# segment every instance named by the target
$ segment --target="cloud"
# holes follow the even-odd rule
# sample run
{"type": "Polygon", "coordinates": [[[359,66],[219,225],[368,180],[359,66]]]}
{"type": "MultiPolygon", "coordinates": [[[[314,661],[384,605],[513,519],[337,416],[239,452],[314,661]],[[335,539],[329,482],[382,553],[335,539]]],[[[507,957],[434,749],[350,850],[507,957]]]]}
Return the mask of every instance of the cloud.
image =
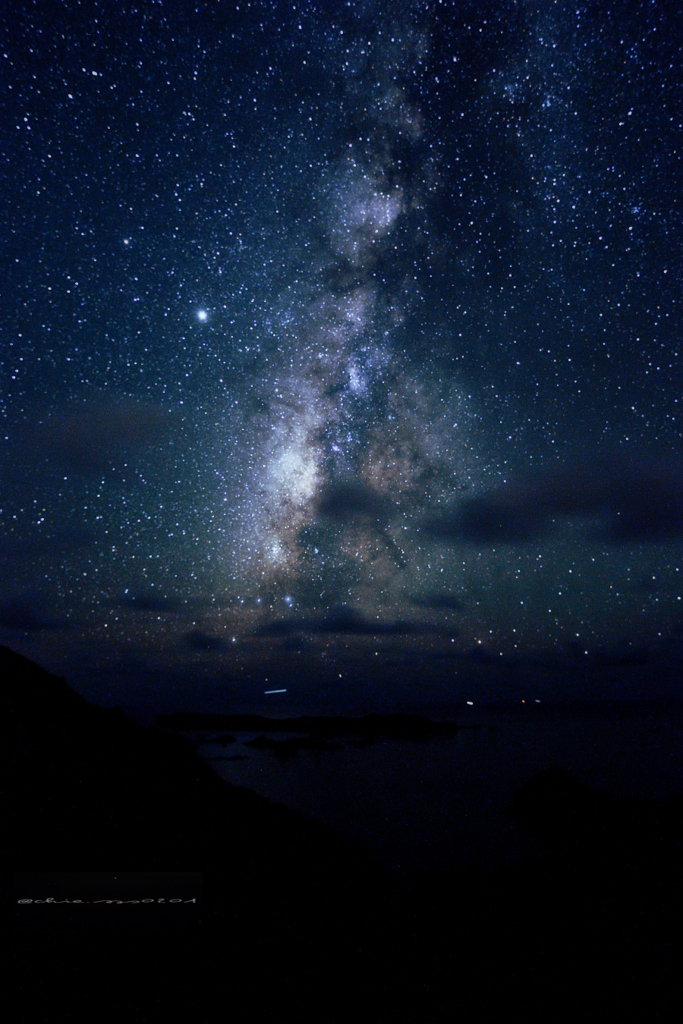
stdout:
{"type": "Polygon", "coordinates": [[[0,625],[13,629],[28,631],[33,631],[68,628],[70,623],[51,614],[48,600],[41,595],[24,594],[15,597],[0,601],[0,625]]]}
{"type": "Polygon", "coordinates": [[[229,645],[225,641],[220,638],[209,635],[200,630],[194,630],[185,635],[183,645],[196,652],[219,652],[227,650],[229,645]]]}
{"type": "Polygon", "coordinates": [[[398,568],[404,568],[406,564],[404,553],[388,532],[387,525],[392,513],[392,501],[360,480],[347,480],[329,484],[323,488],[317,504],[317,516],[339,523],[362,520],[374,530],[398,568]]]}
{"type": "Polygon", "coordinates": [[[22,559],[41,556],[59,556],[65,553],[96,544],[104,539],[103,534],[84,528],[68,528],[42,531],[35,527],[20,535],[8,535],[0,538],[0,556],[22,559]]]}
{"type": "Polygon", "coordinates": [[[423,524],[423,530],[431,537],[445,541],[483,543],[516,543],[539,539],[548,531],[547,516],[540,511],[525,507],[523,501],[516,505],[514,496],[494,492],[482,497],[466,500],[455,508],[430,517],[423,524]]]}
{"type": "Polygon", "coordinates": [[[324,618],[291,619],[281,620],[269,623],[257,630],[255,635],[275,637],[280,636],[290,636],[296,633],[345,634],[376,636],[381,635],[410,635],[442,632],[442,628],[433,624],[424,624],[399,621],[380,623],[366,618],[354,609],[343,607],[333,608],[324,618]]]}
{"type": "Polygon", "coordinates": [[[510,482],[481,496],[462,502],[456,507],[428,518],[423,525],[425,532],[436,539],[453,542],[492,543],[519,543],[540,539],[550,533],[558,517],[582,517],[596,519],[595,538],[614,543],[665,540],[683,536],[683,464],[679,461],[634,459],[629,462],[617,460],[595,460],[510,482]]]}
{"type": "Polygon", "coordinates": [[[182,604],[179,600],[162,596],[153,592],[133,592],[125,595],[117,602],[117,606],[141,611],[162,612],[179,612],[187,610],[187,606],[182,604]]]}
{"type": "Polygon", "coordinates": [[[418,607],[436,610],[443,610],[460,611],[464,610],[464,605],[460,599],[452,595],[435,593],[422,596],[412,596],[411,603],[418,607]]]}
{"type": "Polygon", "coordinates": [[[116,397],[87,403],[58,412],[37,427],[35,439],[39,447],[46,452],[59,464],[78,473],[89,475],[105,472],[113,466],[119,466],[136,457],[146,449],[158,447],[167,433],[172,418],[164,410],[150,402],[142,402],[126,397],[116,397]]]}
{"type": "Polygon", "coordinates": [[[343,482],[331,483],[324,488],[318,502],[318,514],[328,518],[343,521],[359,516],[374,519],[387,518],[391,510],[391,502],[372,488],[361,481],[355,480],[348,480],[343,482]]]}

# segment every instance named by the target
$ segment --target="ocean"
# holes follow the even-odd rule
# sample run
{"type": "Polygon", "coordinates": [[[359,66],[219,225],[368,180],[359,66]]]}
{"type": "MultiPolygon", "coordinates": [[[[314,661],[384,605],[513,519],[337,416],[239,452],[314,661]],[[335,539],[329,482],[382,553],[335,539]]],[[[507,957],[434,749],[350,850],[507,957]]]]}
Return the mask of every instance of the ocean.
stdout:
{"type": "Polygon", "coordinates": [[[348,839],[358,842],[387,866],[400,871],[444,871],[482,867],[494,869],[518,862],[536,847],[509,816],[517,787],[545,768],[556,766],[611,795],[662,801],[683,790],[683,706],[625,702],[517,706],[467,707],[466,712],[449,717],[463,726],[456,735],[418,740],[379,738],[373,745],[358,747],[344,739],[330,740],[325,749],[293,749],[284,757],[267,745],[251,745],[260,736],[277,741],[305,736],[305,730],[278,731],[263,729],[185,730],[197,743],[198,752],[222,778],[326,823],[348,839]],[[227,732],[235,742],[215,741],[227,732]]]}

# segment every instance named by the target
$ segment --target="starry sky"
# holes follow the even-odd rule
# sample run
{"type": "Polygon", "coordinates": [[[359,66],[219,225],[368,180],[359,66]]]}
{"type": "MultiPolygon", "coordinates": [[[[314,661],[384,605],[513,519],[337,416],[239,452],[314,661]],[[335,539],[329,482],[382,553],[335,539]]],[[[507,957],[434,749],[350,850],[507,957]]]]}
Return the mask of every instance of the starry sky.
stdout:
{"type": "Polygon", "coordinates": [[[273,678],[283,671],[335,678],[378,664],[450,672],[448,653],[590,652],[680,645],[683,632],[682,302],[683,293],[683,27],[672,4],[527,0],[200,3],[172,0],[17,1],[2,17],[3,314],[0,320],[1,642],[72,678],[172,678],[273,678]]]}

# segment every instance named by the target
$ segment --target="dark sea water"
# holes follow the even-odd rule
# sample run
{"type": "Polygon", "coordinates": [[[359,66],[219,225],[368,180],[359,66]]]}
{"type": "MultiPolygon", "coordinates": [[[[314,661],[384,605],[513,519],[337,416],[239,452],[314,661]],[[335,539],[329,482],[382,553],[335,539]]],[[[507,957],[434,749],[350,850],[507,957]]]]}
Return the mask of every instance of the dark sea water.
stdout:
{"type": "Polygon", "coordinates": [[[506,666],[473,665],[456,677],[440,681],[428,672],[331,681],[287,671],[238,681],[214,676],[166,678],[123,677],[104,691],[101,678],[75,680],[79,693],[98,704],[121,706],[141,723],[152,723],[157,715],[189,712],[281,718],[416,714],[438,721],[453,721],[462,726],[457,735],[418,742],[406,739],[378,739],[376,744],[360,748],[347,740],[330,741],[341,749],[298,749],[290,758],[278,757],[272,750],[244,745],[260,734],[283,740],[284,732],[238,731],[233,727],[193,734],[199,753],[221,777],[322,821],[365,846],[389,866],[407,871],[458,869],[479,865],[493,868],[519,861],[533,846],[508,815],[517,788],[544,769],[555,765],[608,794],[660,801],[683,791],[683,660],[677,656],[655,661],[624,660],[584,667],[571,659],[506,666]],[[229,732],[236,742],[213,744],[211,738],[229,732]]]}
{"type": "MultiPolygon", "coordinates": [[[[404,871],[461,869],[477,866],[494,868],[519,861],[533,845],[508,816],[517,787],[538,772],[553,765],[610,794],[660,801],[683,791],[683,711],[682,707],[626,703],[619,705],[584,704],[526,707],[471,708],[453,718],[463,726],[456,736],[417,741],[385,739],[361,749],[350,746],[331,751],[299,750],[289,758],[278,757],[273,751],[243,745],[259,733],[230,731],[236,743],[214,743],[210,733],[194,733],[199,752],[223,778],[323,821],[348,838],[360,842],[388,866],[404,871]]],[[[280,739],[290,734],[261,732],[280,739]]]]}

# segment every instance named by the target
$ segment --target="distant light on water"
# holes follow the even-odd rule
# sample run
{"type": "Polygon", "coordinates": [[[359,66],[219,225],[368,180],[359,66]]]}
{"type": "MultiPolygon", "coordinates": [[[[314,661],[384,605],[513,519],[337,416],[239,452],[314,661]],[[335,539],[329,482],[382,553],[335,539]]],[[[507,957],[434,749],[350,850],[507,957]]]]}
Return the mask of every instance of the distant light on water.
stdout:
{"type": "Polygon", "coordinates": [[[288,691],[285,689],[276,689],[272,690],[264,691],[264,695],[265,694],[284,693],[288,691]]]}

